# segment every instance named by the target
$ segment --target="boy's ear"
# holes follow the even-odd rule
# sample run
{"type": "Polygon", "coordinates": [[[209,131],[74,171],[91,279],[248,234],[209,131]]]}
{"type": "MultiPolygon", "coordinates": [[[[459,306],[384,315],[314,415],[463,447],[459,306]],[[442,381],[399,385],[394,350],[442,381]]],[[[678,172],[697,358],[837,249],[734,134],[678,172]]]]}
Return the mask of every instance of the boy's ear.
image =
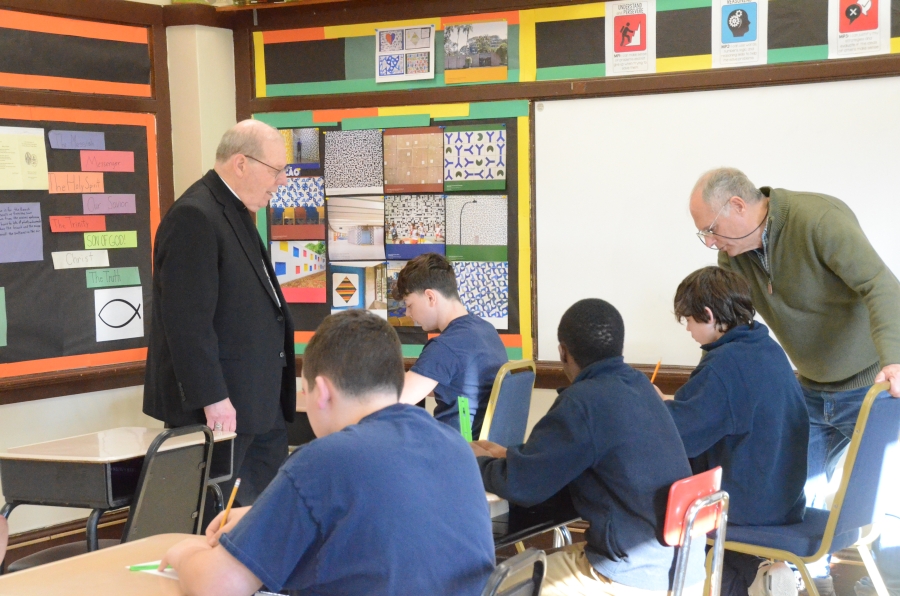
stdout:
{"type": "Polygon", "coordinates": [[[333,382],[327,377],[320,375],[315,378],[315,384],[318,394],[315,398],[315,406],[320,409],[325,409],[333,405],[336,396],[333,382]]]}
{"type": "Polygon", "coordinates": [[[715,317],[712,311],[709,307],[704,307],[705,312],[708,318],[708,323],[712,325],[714,328],[718,328],[718,322],[715,317]]]}
{"type": "Polygon", "coordinates": [[[560,343],[558,346],[558,350],[561,362],[564,364],[568,361],[569,357],[568,351],[564,344],[560,343]]]}
{"type": "Polygon", "coordinates": [[[437,302],[437,292],[432,289],[426,289],[422,292],[427,301],[428,305],[433,307],[437,302]]]}

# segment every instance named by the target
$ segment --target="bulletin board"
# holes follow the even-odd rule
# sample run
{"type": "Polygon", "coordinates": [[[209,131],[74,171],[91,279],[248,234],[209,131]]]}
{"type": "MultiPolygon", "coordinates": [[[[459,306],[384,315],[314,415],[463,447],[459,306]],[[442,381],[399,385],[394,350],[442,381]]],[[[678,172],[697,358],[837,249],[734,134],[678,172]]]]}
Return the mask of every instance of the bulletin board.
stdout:
{"type": "MultiPolygon", "coordinates": [[[[0,242],[4,247],[0,262],[0,378],[145,360],[149,325],[152,243],[160,216],[155,115],[41,107],[0,106],[0,128],[0,133],[24,129],[38,129],[43,140],[50,182],[48,190],[0,190],[0,242]]],[[[39,152],[31,160],[43,159],[39,152]]]]}

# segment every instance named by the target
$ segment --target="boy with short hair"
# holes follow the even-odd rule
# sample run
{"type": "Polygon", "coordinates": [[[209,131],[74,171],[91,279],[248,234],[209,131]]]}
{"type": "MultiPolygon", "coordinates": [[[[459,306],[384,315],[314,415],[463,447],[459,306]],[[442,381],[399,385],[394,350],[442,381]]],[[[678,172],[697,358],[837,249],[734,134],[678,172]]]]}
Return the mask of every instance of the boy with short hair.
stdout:
{"type": "MultiPolygon", "coordinates": [[[[661,543],[668,494],[671,484],[692,474],[675,425],[646,376],[623,362],[624,322],[615,307],[600,299],[587,299],[577,302],[564,313],[558,328],[559,351],[564,371],[573,385],[562,391],[545,417],[538,422],[526,443],[506,449],[486,441],[473,442],[485,488],[515,504],[529,506],[540,503],[567,486],[577,513],[591,525],[583,542],[548,555],[547,574],[542,593],[546,596],[608,594],[665,594],[670,590],[676,557],[675,549],[661,543]]],[[[702,556],[691,557],[686,586],[702,586],[704,575],[702,556]]]]}
{"type": "Polygon", "coordinates": [[[469,314],[459,297],[455,273],[451,264],[444,256],[434,253],[426,253],[411,260],[399,273],[393,299],[404,301],[409,316],[426,331],[441,331],[440,335],[428,341],[414,365],[406,374],[401,403],[417,404],[433,391],[437,404],[434,415],[438,420],[459,430],[459,412],[457,398],[464,395],[469,401],[472,436],[478,438],[496,375],[500,367],[508,361],[507,352],[497,332],[491,324],[476,316],[469,314]]]}
{"type": "Polygon", "coordinates": [[[460,434],[438,423],[420,408],[397,403],[403,384],[403,361],[398,337],[386,321],[367,311],[354,310],[327,317],[306,348],[301,381],[307,414],[317,439],[295,451],[252,507],[233,509],[223,532],[218,531],[220,516],[211,523],[206,537],[189,538],[170,549],[160,567],[170,563],[178,573],[183,591],[190,594],[251,595],[264,584],[270,589],[351,595],[388,594],[416,594],[479,595],[493,569],[494,553],[491,523],[475,460],[460,434]]]}
{"type": "MultiPolygon", "coordinates": [[[[674,301],[675,317],[686,323],[687,329],[705,352],[688,382],[675,393],[674,399],[665,402],[677,426],[695,474],[722,465],[722,488],[730,494],[729,523],[739,525],[785,525],[801,522],[805,511],[804,485],[806,481],[809,419],[801,388],[783,350],[770,336],[766,326],[756,321],[748,281],[738,273],[711,266],[692,272],[679,284],[674,301]]],[[[745,594],[755,576],[759,559],[729,552],[726,556],[722,594],[745,594]]]]}

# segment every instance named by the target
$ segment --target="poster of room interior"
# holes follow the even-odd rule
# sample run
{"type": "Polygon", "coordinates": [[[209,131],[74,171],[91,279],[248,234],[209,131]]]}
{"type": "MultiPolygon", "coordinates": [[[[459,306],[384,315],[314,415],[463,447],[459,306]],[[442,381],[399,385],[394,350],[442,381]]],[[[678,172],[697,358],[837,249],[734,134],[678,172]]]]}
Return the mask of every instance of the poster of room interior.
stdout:
{"type": "MultiPolygon", "coordinates": [[[[430,251],[446,256],[455,270],[460,297],[468,311],[494,324],[513,358],[521,358],[518,239],[519,235],[518,123],[528,118],[448,119],[416,118],[416,125],[393,128],[367,128],[347,119],[332,123],[306,118],[307,126],[286,126],[279,114],[256,114],[257,118],[275,124],[284,138],[289,181],[257,217],[258,229],[269,247],[272,263],[293,317],[297,336],[297,353],[301,355],[312,333],[327,315],[349,309],[367,309],[387,319],[399,333],[405,357],[416,357],[430,336],[407,315],[404,303],[392,297],[398,274],[407,261],[430,251]]],[[[376,126],[379,118],[369,118],[376,126]]]]}

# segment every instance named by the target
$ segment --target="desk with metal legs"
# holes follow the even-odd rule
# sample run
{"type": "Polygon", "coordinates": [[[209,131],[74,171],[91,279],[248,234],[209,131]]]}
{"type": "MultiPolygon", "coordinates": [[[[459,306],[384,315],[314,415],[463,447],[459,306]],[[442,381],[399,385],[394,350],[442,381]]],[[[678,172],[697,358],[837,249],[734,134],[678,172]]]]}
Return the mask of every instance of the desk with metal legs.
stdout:
{"type": "MultiPolygon", "coordinates": [[[[92,510],[87,522],[88,551],[98,549],[97,525],[102,514],[106,511],[129,505],[133,496],[146,452],[152,442],[162,430],[137,427],[124,427],[63,439],[13,448],[0,452],[0,480],[6,504],[0,510],[0,515],[8,517],[14,508],[22,504],[86,508],[92,510]]],[[[233,444],[236,433],[217,431],[210,470],[210,484],[227,480],[232,476],[233,444]]],[[[167,441],[161,450],[177,449],[202,442],[200,435],[186,435],[167,441]]]]}
{"type": "Polygon", "coordinates": [[[510,504],[507,512],[499,515],[492,515],[492,522],[495,550],[520,542],[537,535],[548,531],[555,530],[554,547],[565,546],[572,543],[571,535],[565,525],[581,519],[575,510],[567,494],[559,494],[546,502],[535,506],[526,508],[510,504]]]}

